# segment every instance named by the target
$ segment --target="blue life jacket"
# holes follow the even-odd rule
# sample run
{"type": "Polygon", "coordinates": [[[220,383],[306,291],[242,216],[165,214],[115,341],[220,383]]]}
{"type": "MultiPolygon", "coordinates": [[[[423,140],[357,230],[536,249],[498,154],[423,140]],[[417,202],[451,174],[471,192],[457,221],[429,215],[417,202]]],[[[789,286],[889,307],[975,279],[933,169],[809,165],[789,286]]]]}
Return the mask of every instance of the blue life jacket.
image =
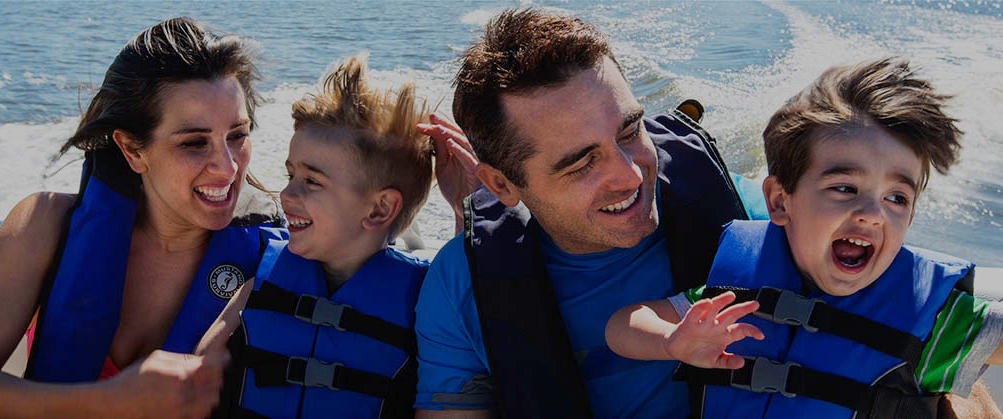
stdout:
{"type": "MultiPolygon", "coordinates": [[[[497,408],[502,417],[523,418],[554,417],[591,417],[586,387],[581,378],[543,259],[537,236],[540,228],[525,206],[507,207],[482,186],[465,201],[465,247],[497,408]]],[[[660,115],[643,121],[656,149],[658,162],[659,226],[666,239],[674,289],[681,291],[703,283],[709,271],[723,226],[734,219],[746,219],[746,213],[713,139],[688,117],[677,110],[671,115],[660,115]]]]}
{"type": "Polygon", "coordinates": [[[319,262],[305,259],[290,252],[284,239],[269,242],[257,272],[254,289],[241,315],[241,326],[229,341],[234,367],[228,372],[220,407],[213,417],[346,417],[351,418],[412,417],[416,386],[416,342],[413,330],[415,305],[420,287],[428,268],[428,263],[388,248],[377,252],[348,280],[330,295],[323,269],[319,262]]]}
{"type": "MultiPolygon", "coordinates": [[[[43,286],[39,312],[25,378],[48,382],[76,382],[97,380],[101,371],[119,323],[126,269],[140,189],[140,177],[130,170],[117,146],[86,152],[80,191],[63,228],[60,247],[43,286]]],[[[256,270],[263,244],[262,237],[277,237],[285,231],[261,228],[260,223],[278,224],[282,223],[280,216],[258,214],[242,219],[237,219],[227,228],[214,232],[185,299],[162,347],[168,351],[190,353],[238,287],[256,270]]]]}
{"type": "Polygon", "coordinates": [[[759,300],[762,307],[754,315],[741,320],[757,326],[767,336],[764,341],[745,339],[729,346],[728,351],[746,357],[746,365],[735,371],[681,367],[681,376],[706,386],[701,402],[704,418],[784,418],[806,414],[819,418],[840,417],[936,417],[939,395],[921,395],[914,372],[937,314],[959,281],[974,272],[970,262],[926,250],[903,247],[885,272],[869,286],[849,296],[833,296],[816,289],[808,289],[793,262],[783,228],[766,221],[734,221],[723,234],[704,296],[708,297],[730,290],[739,295],[738,301],[759,300]]]}

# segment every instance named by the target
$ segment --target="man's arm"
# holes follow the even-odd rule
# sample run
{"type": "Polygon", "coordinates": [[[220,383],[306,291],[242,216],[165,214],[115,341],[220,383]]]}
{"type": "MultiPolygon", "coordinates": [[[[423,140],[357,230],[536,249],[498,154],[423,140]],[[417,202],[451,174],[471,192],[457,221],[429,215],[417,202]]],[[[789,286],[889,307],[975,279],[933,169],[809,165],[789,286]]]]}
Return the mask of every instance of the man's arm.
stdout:
{"type": "Polygon", "coordinates": [[[430,267],[422,286],[416,307],[415,329],[418,347],[418,382],[414,408],[419,409],[419,417],[470,417],[465,415],[488,414],[495,406],[481,332],[471,288],[471,283],[461,236],[453,239],[442,248],[430,267]]]}

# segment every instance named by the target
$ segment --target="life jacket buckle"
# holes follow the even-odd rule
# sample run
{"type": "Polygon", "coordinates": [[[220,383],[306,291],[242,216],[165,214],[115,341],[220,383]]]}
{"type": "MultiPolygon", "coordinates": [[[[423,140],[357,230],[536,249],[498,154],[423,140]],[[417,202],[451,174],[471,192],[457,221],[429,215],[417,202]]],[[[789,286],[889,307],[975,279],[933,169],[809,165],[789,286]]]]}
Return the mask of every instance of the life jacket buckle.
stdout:
{"type": "Polygon", "coordinates": [[[747,364],[751,362],[752,366],[751,378],[748,384],[743,384],[736,381],[736,373],[740,370],[732,370],[730,384],[731,387],[758,393],[779,393],[788,398],[794,398],[797,394],[786,391],[788,376],[792,367],[801,367],[799,363],[791,362],[783,363],[775,361],[762,357],[753,358],[745,358],[747,364]]]}
{"type": "Polygon", "coordinates": [[[754,315],[773,322],[803,328],[807,331],[813,333],[818,331],[818,328],[809,324],[810,319],[816,304],[824,304],[825,302],[817,298],[810,299],[797,294],[789,290],[770,287],[764,287],[759,290],[759,295],[757,295],[757,301],[763,301],[760,297],[765,292],[772,292],[779,293],[772,315],[757,311],[754,315]]]}
{"type": "Polygon", "coordinates": [[[351,308],[351,306],[335,303],[329,300],[310,295],[304,294],[299,296],[294,314],[296,318],[310,323],[314,325],[334,327],[338,331],[347,331],[340,324],[343,313],[345,308],[351,308]],[[304,307],[304,304],[308,304],[312,300],[312,309],[308,307],[304,307]]]}
{"type": "Polygon", "coordinates": [[[321,361],[315,358],[293,357],[289,357],[286,372],[286,381],[291,384],[309,387],[325,387],[333,391],[341,391],[334,384],[339,367],[344,366],[340,363],[329,363],[321,361]],[[303,371],[303,379],[299,380],[291,376],[293,371],[303,371]]]}

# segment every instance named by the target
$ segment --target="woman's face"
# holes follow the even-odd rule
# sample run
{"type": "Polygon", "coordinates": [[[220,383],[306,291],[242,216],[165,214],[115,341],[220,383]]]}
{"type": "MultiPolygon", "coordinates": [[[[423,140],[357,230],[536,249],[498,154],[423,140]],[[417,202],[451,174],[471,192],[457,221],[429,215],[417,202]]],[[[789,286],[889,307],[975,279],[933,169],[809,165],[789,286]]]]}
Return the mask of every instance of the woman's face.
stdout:
{"type": "Polygon", "coordinates": [[[160,124],[152,131],[149,143],[138,151],[144,193],[149,214],[157,221],[166,221],[181,227],[195,227],[210,230],[218,230],[227,226],[232,219],[251,153],[249,137],[250,123],[241,86],[233,76],[211,80],[194,80],[171,85],[162,94],[160,109],[162,114],[160,124]]]}

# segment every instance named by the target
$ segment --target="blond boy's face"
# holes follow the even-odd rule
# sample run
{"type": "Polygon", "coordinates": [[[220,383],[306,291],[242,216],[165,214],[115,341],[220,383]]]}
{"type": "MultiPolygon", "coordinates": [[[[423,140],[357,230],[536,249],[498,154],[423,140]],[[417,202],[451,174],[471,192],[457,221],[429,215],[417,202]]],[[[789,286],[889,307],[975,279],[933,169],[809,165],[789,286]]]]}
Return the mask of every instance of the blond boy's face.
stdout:
{"type": "Polygon", "coordinates": [[[289,156],[286,162],[289,181],[281,193],[281,204],[289,222],[289,251],[305,258],[324,262],[345,257],[344,253],[353,251],[354,247],[348,244],[363,233],[362,221],[372,209],[369,198],[358,190],[358,177],[361,173],[354,157],[345,147],[317,137],[320,135],[336,135],[309,127],[305,127],[296,131],[290,142],[289,156]]]}
{"type": "Polygon", "coordinates": [[[764,185],[773,222],[784,227],[796,266],[824,292],[838,296],[850,295],[874,282],[890,265],[902,246],[905,234],[912,220],[917,189],[922,175],[922,163],[916,154],[886,131],[871,124],[867,126],[857,125],[819,134],[813,144],[810,164],[796,185],[794,193],[787,194],[774,177],[768,178],[764,185]]]}

